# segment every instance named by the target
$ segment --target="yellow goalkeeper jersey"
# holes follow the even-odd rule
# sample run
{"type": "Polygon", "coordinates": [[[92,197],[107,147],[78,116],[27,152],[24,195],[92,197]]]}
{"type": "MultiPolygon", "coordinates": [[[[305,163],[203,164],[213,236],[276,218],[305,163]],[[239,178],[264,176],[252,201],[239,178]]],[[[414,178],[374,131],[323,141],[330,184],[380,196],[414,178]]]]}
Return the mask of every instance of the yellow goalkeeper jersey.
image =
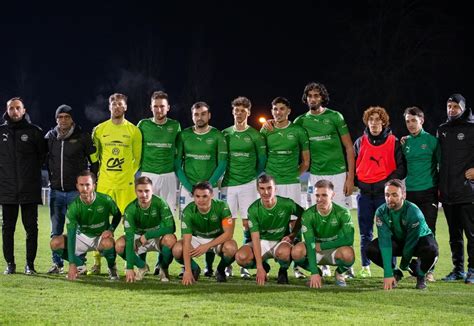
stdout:
{"type": "Polygon", "coordinates": [[[112,120],[108,120],[94,127],[92,138],[97,150],[93,157],[94,162],[98,160],[100,165],[98,180],[101,188],[108,188],[121,189],[133,187],[135,173],[138,171],[141,157],[142,147],[142,136],[140,130],[133,124],[125,119],[121,125],[112,124],[112,120]]]}

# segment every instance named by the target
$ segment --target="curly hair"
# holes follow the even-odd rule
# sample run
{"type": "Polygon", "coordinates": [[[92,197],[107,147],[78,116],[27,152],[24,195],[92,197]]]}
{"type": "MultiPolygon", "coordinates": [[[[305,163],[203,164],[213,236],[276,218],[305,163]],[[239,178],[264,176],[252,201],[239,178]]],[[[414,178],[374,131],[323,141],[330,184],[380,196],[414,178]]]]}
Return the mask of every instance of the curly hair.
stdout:
{"type": "Polygon", "coordinates": [[[368,127],[368,123],[369,117],[375,113],[378,113],[380,118],[382,121],[383,127],[385,127],[389,126],[390,122],[390,118],[388,114],[385,109],[385,108],[378,106],[371,106],[364,111],[363,116],[363,123],[368,127]]]}
{"type": "Polygon", "coordinates": [[[307,97],[310,91],[314,90],[318,91],[321,97],[321,105],[324,106],[328,105],[329,101],[329,94],[325,86],[321,83],[311,82],[306,85],[302,96],[302,102],[307,105],[307,97]]]}

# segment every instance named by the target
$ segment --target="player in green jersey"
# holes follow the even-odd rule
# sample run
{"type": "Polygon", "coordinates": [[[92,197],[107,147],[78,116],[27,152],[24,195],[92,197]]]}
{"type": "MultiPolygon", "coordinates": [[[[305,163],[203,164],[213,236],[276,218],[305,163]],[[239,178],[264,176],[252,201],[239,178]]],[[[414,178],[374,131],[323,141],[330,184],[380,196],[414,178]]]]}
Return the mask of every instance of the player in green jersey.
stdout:
{"type": "MultiPolygon", "coordinates": [[[[209,125],[209,121],[211,117],[210,108],[208,104],[204,102],[198,102],[193,105],[191,109],[194,126],[185,129],[178,135],[177,144],[177,157],[175,163],[175,171],[182,185],[180,195],[180,209],[183,209],[187,205],[193,201],[191,193],[193,186],[199,182],[204,181],[209,181],[213,187],[217,187],[217,183],[224,173],[227,165],[227,146],[224,135],[217,129],[209,125]]],[[[206,254],[206,269],[204,273],[207,276],[213,276],[213,271],[212,264],[215,256],[212,252],[206,254]]]]}
{"type": "Polygon", "coordinates": [[[142,279],[148,270],[146,263],[139,256],[150,251],[157,251],[162,254],[162,258],[160,262],[160,270],[159,274],[161,282],[169,282],[169,278],[168,267],[173,258],[172,253],[172,248],[177,240],[174,234],[175,230],[175,225],[172,213],[167,203],[160,197],[153,194],[153,184],[151,179],[146,176],[141,176],[135,182],[135,190],[137,198],[128,205],[124,214],[124,220],[125,236],[120,237],[116,242],[115,248],[118,255],[125,259],[127,263],[126,276],[126,282],[132,282],[142,279]],[[134,265],[138,267],[137,273],[133,270],[134,265]]]}
{"type": "Polygon", "coordinates": [[[66,221],[67,235],[62,235],[53,237],[50,243],[51,249],[62,258],[69,261],[69,271],[67,276],[69,280],[76,280],[79,271],[82,275],[85,271],[84,265],[86,252],[96,250],[107,259],[109,276],[111,280],[118,280],[117,269],[115,263],[116,255],[114,245],[113,233],[120,222],[121,217],[121,213],[117,206],[110,196],[95,191],[95,175],[89,171],[83,171],[78,175],[76,187],[80,195],[69,205],[66,216],[66,221]],[[110,215],[114,216],[110,223],[110,215]]]}
{"type": "Polygon", "coordinates": [[[177,261],[185,266],[185,270],[182,279],[182,285],[191,285],[197,281],[200,273],[200,268],[193,258],[198,257],[210,251],[212,251],[220,256],[221,260],[217,267],[216,274],[216,278],[217,282],[226,282],[225,268],[233,262],[235,254],[237,250],[237,244],[233,239],[234,223],[228,205],[223,201],[213,199],[213,190],[212,186],[208,181],[197,183],[193,188],[193,196],[194,202],[190,203],[183,211],[181,226],[182,239],[177,242],[173,248],[173,255],[177,261]]]}
{"type": "MultiPolygon", "coordinates": [[[[128,204],[135,198],[134,185],[134,177],[139,167],[140,163],[142,147],[142,138],[140,130],[134,125],[125,119],[125,113],[127,110],[127,96],[116,92],[109,97],[109,101],[110,119],[101,123],[94,128],[92,137],[97,150],[92,156],[93,161],[98,161],[100,165],[98,176],[98,183],[97,188],[98,192],[107,194],[113,198],[122,213],[128,204]]],[[[93,273],[100,273],[100,255],[95,253],[95,263],[90,272],[93,273]]]]}
{"type": "MultiPolygon", "coordinates": [[[[232,113],[234,117],[234,125],[224,130],[223,131],[228,147],[229,158],[228,159],[228,166],[223,181],[220,195],[228,204],[234,219],[240,216],[242,220],[244,235],[244,244],[250,241],[250,234],[248,223],[247,211],[249,206],[258,198],[258,194],[255,184],[256,177],[264,171],[266,160],[266,148],[265,141],[260,133],[255,129],[248,125],[248,120],[251,110],[251,103],[249,99],[245,97],[238,97],[232,101],[232,113]]],[[[250,278],[248,270],[242,267],[241,270],[241,278],[250,278]]],[[[232,273],[226,272],[228,276],[232,273]]]]}
{"type": "MultiPolygon", "coordinates": [[[[424,118],[424,113],[419,107],[408,107],[404,113],[405,122],[410,135],[406,136],[401,139],[403,153],[407,162],[407,175],[405,180],[406,188],[406,198],[419,207],[423,214],[427,223],[434,235],[436,234],[436,225],[438,210],[438,165],[440,161],[441,152],[438,140],[436,137],[423,130],[424,118]]],[[[430,271],[426,276],[427,281],[435,282],[433,271],[430,271]]]]}
{"type": "Polygon", "coordinates": [[[296,244],[292,250],[292,258],[296,264],[303,267],[311,272],[311,277],[308,283],[309,287],[314,288],[322,288],[322,280],[318,264],[323,265],[333,265],[338,266],[335,273],[336,285],[341,286],[346,286],[344,274],[348,271],[353,264],[355,259],[354,251],[352,247],[354,240],[354,228],[350,212],[346,207],[337,204],[332,200],[335,197],[334,186],[330,180],[320,180],[314,185],[315,191],[316,205],[310,207],[303,213],[302,220],[302,231],[304,236],[305,242],[296,244]]]}
{"type": "MultiPolygon", "coordinates": [[[[177,179],[174,170],[174,162],[176,154],[176,142],[177,136],[181,129],[180,123],[167,117],[170,107],[168,99],[168,94],[162,91],[155,91],[151,97],[151,110],[154,117],[141,120],[137,125],[142,134],[142,140],[141,175],[149,177],[153,183],[153,193],[158,196],[162,197],[168,204],[173,213],[176,211],[177,185],[177,179]]],[[[159,267],[162,256],[161,253],[155,267],[154,275],[160,275],[159,267]]]]}
{"type": "Polygon", "coordinates": [[[288,284],[288,276],[287,271],[291,262],[291,253],[292,245],[301,227],[301,217],[304,209],[290,198],[276,196],[277,186],[273,177],[264,173],[257,180],[257,188],[261,198],[257,200],[250,206],[248,211],[249,225],[252,241],[242,246],[236,254],[236,260],[239,265],[246,268],[257,268],[256,281],[258,285],[264,285],[267,279],[267,274],[271,268],[265,260],[273,257],[280,265],[277,282],[279,284],[288,284]],[[297,217],[295,225],[291,231],[289,226],[292,215],[297,217]]]}
{"type": "Polygon", "coordinates": [[[403,276],[402,270],[407,270],[417,278],[416,289],[426,289],[426,273],[430,271],[438,259],[438,246],[432,232],[426,223],[421,210],[414,204],[406,200],[406,193],[405,186],[400,179],[391,179],[385,185],[385,203],[378,208],[375,214],[375,219],[378,232],[378,239],[373,240],[368,247],[367,252],[368,258],[384,269],[384,290],[391,290],[403,276]],[[400,269],[394,269],[392,256],[401,256],[400,269]],[[411,260],[414,255],[419,259],[411,260]]]}

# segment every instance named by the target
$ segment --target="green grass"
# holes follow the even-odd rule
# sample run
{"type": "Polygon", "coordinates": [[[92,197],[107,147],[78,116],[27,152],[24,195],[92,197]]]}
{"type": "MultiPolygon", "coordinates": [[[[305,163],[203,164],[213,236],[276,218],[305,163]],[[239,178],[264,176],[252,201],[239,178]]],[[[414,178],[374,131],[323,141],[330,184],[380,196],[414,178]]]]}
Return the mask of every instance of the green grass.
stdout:
{"type": "MultiPolygon", "coordinates": [[[[144,281],[133,284],[125,284],[123,276],[123,260],[118,257],[118,265],[122,278],[120,282],[109,282],[104,268],[104,275],[83,277],[75,282],[66,281],[64,275],[50,276],[45,273],[50,266],[49,235],[49,216],[47,207],[40,207],[40,230],[38,255],[36,265],[39,275],[34,277],[26,276],[21,273],[14,275],[0,275],[0,324],[123,324],[127,323],[142,324],[252,324],[273,325],[305,322],[315,324],[327,323],[332,324],[461,324],[472,325],[474,310],[474,288],[461,282],[447,283],[441,282],[431,283],[426,291],[414,290],[415,281],[408,277],[404,278],[396,289],[388,293],[382,290],[382,270],[372,264],[373,278],[349,280],[347,288],[342,289],[335,286],[333,278],[327,280],[323,289],[317,290],[307,288],[304,281],[290,277],[290,285],[277,285],[275,280],[277,268],[273,263],[270,280],[265,287],[257,287],[253,279],[249,281],[234,277],[224,284],[217,284],[214,279],[201,278],[197,284],[191,287],[182,286],[176,276],[179,270],[178,264],[173,263],[170,268],[172,279],[169,284],[162,284],[154,276],[146,276],[144,281]]],[[[438,241],[440,245],[440,260],[435,273],[438,278],[448,273],[451,267],[446,224],[444,216],[440,210],[438,221],[438,241]]],[[[22,272],[25,253],[23,228],[20,221],[16,232],[16,258],[18,271],[22,272]]],[[[148,258],[149,265],[154,264],[157,255],[151,253],[148,258]]],[[[242,234],[238,227],[236,238],[240,243],[242,234]]],[[[356,272],[361,266],[358,258],[355,266],[356,272]]],[[[356,254],[358,254],[358,236],[356,236],[356,254]]]]}

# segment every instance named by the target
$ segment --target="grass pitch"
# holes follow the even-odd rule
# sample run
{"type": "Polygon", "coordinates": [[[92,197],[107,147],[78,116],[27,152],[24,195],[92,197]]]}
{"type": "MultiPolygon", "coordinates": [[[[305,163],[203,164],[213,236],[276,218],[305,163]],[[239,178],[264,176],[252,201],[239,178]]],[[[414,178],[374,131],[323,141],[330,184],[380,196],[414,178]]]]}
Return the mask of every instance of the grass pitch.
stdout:
{"type": "MultiPolygon", "coordinates": [[[[64,275],[49,275],[45,273],[50,266],[49,235],[50,230],[49,211],[47,207],[41,206],[39,221],[39,247],[36,265],[39,276],[27,276],[22,273],[25,257],[24,231],[20,219],[17,226],[15,249],[18,275],[0,275],[0,324],[109,324],[209,324],[213,325],[232,324],[248,324],[271,325],[309,323],[318,324],[441,324],[472,325],[474,316],[474,288],[461,282],[447,283],[440,281],[428,284],[428,289],[424,291],[414,290],[415,280],[406,275],[395,290],[388,292],[382,290],[382,270],[372,264],[372,278],[349,280],[346,289],[335,286],[333,277],[326,279],[323,289],[316,290],[307,288],[304,280],[296,280],[290,273],[290,285],[276,285],[277,264],[273,264],[269,282],[263,287],[257,287],[254,280],[242,280],[238,275],[230,278],[227,283],[222,284],[202,276],[197,284],[190,287],[183,287],[177,278],[180,266],[175,262],[170,266],[171,282],[167,284],[160,283],[156,277],[149,275],[143,281],[132,284],[125,283],[123,275],[124,261],[118,256],[117,263],[121,277],[120,282],[112,282],[108,280],[103,259],[103,274],[99,276],[85,276],[74,282],[66,280],[64,275]]],[[[440,246],[440,257],[435,274],[439,279],[451,270],[451,266],[447,227],[444,216],[440,210],[437,227],[437,239],[440,246]]],[[[356,273],[360,268],[358,241],[358,230],[356,224],[356,273]]],[[[148,254],[148,262],[152,267],[156,260],[156,253],[148,254]]],[[[235,238],[241,244],[242,233],[237,226],[235,238]]],[[[124,232],[119,228],[115,235],[120,235],[124,232]]],[[[204,267],[203,259],[198,259],[199,264],[204,267]]],[[[238,266],[234,265],[234,272],[238,272],[238,266]]],[[[356,223],[356,213],[352,212],[356,223]]],[[[4,264],[0,264],[3,271],[4,264]]]]}

